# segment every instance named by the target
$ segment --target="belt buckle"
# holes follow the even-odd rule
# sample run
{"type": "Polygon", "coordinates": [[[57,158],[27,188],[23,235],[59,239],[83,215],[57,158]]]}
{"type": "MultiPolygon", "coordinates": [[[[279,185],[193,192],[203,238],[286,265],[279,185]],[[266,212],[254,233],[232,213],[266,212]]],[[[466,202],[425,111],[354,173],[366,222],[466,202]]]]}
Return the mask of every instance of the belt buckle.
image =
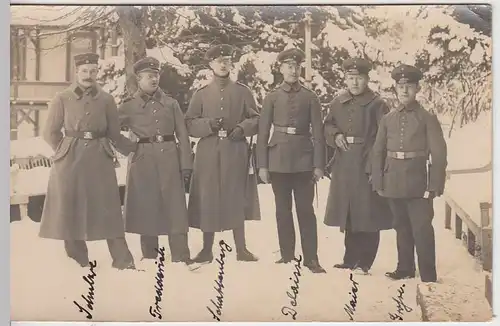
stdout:
{"type": "Polygon", "coordinates": [[[346,137],[346,139],[347,143],[352,144],[354,143],[354,138],[353,136],[350,136],[346,137]]]}
{"type": "Polygon", "coordinates": [[[222,130],[222,129],[218,131],[218,137],[221,138],[226,138],[227,136],[227,130],[222,130]]]}
{"type": "Polygon", "coordinates": [[[163,142],[164,140],[164,139],[163,135],[157,135],[156,137],[156,141],[159,142],[163,142]]]}
{"type": "Polygon", "coordinates": [[[405,152],[396,152],[396,158],[399,159],[405,159],[405,152]]]}
{"type": "Polygon", "coordinates": [[[294,127],[287,127],[286,132],[288,134],[290,134],[295,135],[296,133],[296,128],[294,127]]]}
{"type": "Polygon", "coordinates": [[[85,131],[87,132],[83,132],[83,138],[87,140],[91,140],[93,138],[92,136],[92,132],[85,131]]]}

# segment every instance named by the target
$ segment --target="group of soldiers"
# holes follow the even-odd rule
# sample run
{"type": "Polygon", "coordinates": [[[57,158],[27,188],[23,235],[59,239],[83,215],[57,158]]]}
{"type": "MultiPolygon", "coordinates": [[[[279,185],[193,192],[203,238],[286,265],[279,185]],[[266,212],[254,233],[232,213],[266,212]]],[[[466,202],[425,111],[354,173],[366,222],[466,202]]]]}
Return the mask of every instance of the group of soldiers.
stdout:
{"type": "Polygon", "coordinates": [[[393,228],[397,231],[398,267],[385,275],[393,279],[415,278],[415,247],[422,282],[436,282],[436,275],[432,201],[444,191],[446,160],[446,145],[438,119],[415,101],[422,73],[414,66],[402,65],[395,68],[392,75],[400,105],[390,110],[386,103],[368,87],[371,64],[362,58],[348,58],[343,65],[346,88],[335,97],[324,121],[318,96],[299,82],[305,54],[299,49],[287,49],[278,55],[283,82],[266,96],[260,111],[249,87],[231,80],[229,76],[234,63],[233,46],[219,45],[208,49],[205,58],[213,72],[212,82],[194,92],[185,115],[181,110],[178,102],[159,88],[160,62],[148,56],[133,64],[139,89],[117,108],[113,98],[96,84],[99,56],[93,52],[75,56],[76,82],[51,101],[44,137],[55,151],[41,223],[40,237],[64,240],[67,255],[83,266],[90,265],[86,241],[106,240],[116,269],[136,269],[134,259],[125,240],[125,232],[139,234],[143,259],[156,259],[158,252],[158,236],[168,235],[172,261],[188,265],[213,262],[214,233],[232,229],[238,261],[254,262],[259,259],[247,248],[245,237],[245,220],[260,220],[256,180],[271,184],[275,196],[277,228],[281,257],[276,263],[290,263],[295,257],[295,232],[292,211],[292,196],[295,203],[305,266],[314,273],[326,273],[318,258],[317,222],[313,206],[315,184],[326,175],[325,144],[335,150],[328,167],[331,182],[324,222],[328,226],[340,227],[345,236],[345,253],[343,261],[333,267],[355,270],[368,275],[378,250],[380,231],[393,228]],[[114,165],[114,149],[128,156],[127,179],[123,216],[114,165]],[[188,227],[203,230],[203,249],[192,259],[188,243],[188,227]],[[252,150],[247,138],[257,136],[255,161],[251,162],[252,150]],[[198,138],[194,160],[189,137],[198,138]],[[185,182],[190,184],[188,204],[185,197],[185,182]],[[123,127],[130,131],[128,138],[121,134],[123,127]],[[249,174],[249,166],[259,171],[249,174]]]}

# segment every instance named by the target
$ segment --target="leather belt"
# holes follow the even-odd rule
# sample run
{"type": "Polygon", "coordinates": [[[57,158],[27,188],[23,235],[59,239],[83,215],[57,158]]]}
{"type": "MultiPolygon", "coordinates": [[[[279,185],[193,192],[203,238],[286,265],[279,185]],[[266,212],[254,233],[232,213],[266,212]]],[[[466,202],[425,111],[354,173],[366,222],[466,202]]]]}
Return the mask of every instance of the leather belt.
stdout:
{"type": "Polygon", "coordinates": [[[347,143],[350,144],[363,144],[364,142],[364,138],[360,137],[350,136],[346,136],[345,138],[347,143]]]}
{"type": "Polygon", "coordinates": [[[387,152],[387,156],[396,159],[410,159],[418,157],[427,157],[429,152],[425,151],[403,152],[388,151],[387,152]]]}
{"type": "Polygon", "coordinates": [[[147,137],[141,137],[137,138],[137,143],[159,143],[171,141],[175,141],[175,136],[173,135],[153,135],[155,136],[147,137]]]}
{"type": "Polygon", "coordinates": [[[105,137],[105,134],[96,132],[86,131],[73,131],[65,130],[65,136],[68,137],[78,138],[88,140],[103,138],[105,137]]]}
{"type": "Polygon", "coordinates": [[[302,130],[297,129],[299,128],[293,127],[287,127],[274,125],[274,131],[275,131],[287,134],[294,135],[307,134],[308,132],[309,131],[305,132],[302,130]]]}

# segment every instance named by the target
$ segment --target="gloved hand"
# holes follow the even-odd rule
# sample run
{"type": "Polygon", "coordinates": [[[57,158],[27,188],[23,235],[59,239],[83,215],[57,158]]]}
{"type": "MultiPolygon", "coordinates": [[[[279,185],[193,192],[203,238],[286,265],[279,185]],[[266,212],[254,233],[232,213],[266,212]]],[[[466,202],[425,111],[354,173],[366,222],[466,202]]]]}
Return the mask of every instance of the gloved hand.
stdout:
{"type": "Polygon", "coordinates": [[[192,170],[190,169],[183,169],[181,172],[182,177],[185,181],[190,179],[192,174],[192,170]]]}
{"type": "Polygon", "coordinates": [[[323,170],[319,169],[320,168],[315,168],[313,172],[313,178],[315,182],[317,182],[322,178],[324,177],[324,173],[323,170]]]}
{"type": "Polygon", "coordinates": [[[433,191],[425,191],[424,194],[423,198],[428,199],[434,199],[436,197],[436,193],[433,191]]]}
{"type": "Polygon", "coordinates": [[[260,170],[259,168],[259,178],[266,184],[270,183],[270,175],[269,170],[265,168],[261,168],[260,170]]]}
{"type": "Polygon", "coordinates": [[[223,121],[221,120],[223,119],[216,119],[214,118],[209,120],[209,123],[212,130],[213,131],[215,132],[221,129],[223,121]]]}
{"type": "Polygon", "coordinates": [[[342,133],[340,133],[335,136],[335,143],[339,149],[344,150],[342,151],[347,151],[348,149],[348,145],[347,141],[345,137],[342,133]]]}
{"type": "Polygon", "coordinates": [[[233,130],[228,136],[229,139],[235,141],[243,140],[245,137],[243,128],[242,128],[238,126],[237,127],[233,129],[233,130]]]}

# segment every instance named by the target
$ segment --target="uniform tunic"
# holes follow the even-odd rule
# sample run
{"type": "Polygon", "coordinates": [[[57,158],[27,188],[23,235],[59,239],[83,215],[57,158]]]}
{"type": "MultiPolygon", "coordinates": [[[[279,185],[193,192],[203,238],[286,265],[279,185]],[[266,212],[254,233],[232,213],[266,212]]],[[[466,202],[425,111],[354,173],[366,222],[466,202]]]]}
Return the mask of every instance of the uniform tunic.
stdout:
{"type": "Polygon", "coordinates": [[[324,221],[327,226],[339,226],[341,231],[345,230],[348,216],[350,218],[351,230],[355,232],[369,232],[391,228],[391,213],[385,199],[381,198],[371,188],[369,178],[371,163],[369,158],[376,135],[378,124],[383,115],[389,111],[385,102],[376,94],[368,89],[365,93],[354,97],[346,90],[342,91],[331,103],[329,112],[325,120],[325,136],[327,144],[336,150],[332,168],[330,188],[324,221]],[[335,143],[335,137],[337,133],[342,133],[347,137],[351,136],[362,138],[364,143],[358,144],[349,144],[349,150],[345,151],[338,149],[335,143]]]}
{"type": "Polygon", "coordinates": [[[47,122],[43,137],[55,151],[49,178],[48,187],[41,223],[40,237],[67,240],[98,240],[124,237],[124,231],[119,193],[113,160],[114,153],[109,141],[110,139],[119,151],[126,155],[136,149],[136,144],[120,134],[117,108],[112,96],[95,85],[88,94],[79,87],[74,84],[56,96],[49,106],[47,122]],[[62,128],[69,131],[87,131],[104,134],[106,138],[90,140],[63,136],[62,128]]]}
{"type": "MultiPolygon", "coordinates": [[[[260,219],[260,214],[245,215],[245,208],[248,204],[249,160],[249,149],[247,141],[233,141],[226,138],[221,139],[211,129],[209,121],[213,118],[225,118],[224,129],[231,130],[238,126],[242,128],[246,137],[254,136],[257,132],[259,115],[254,98],[249,88],[239,83],[226,79],[216,77],[210,84],[196,91],[191,100],[185,116],[189,135],[200,139],[196,149],[193,174],[191,182],[188,209],[189,223],[191,227],[198,228],[205,232],[217,232],[242,227],[245,219],[260,219]]],[[[251,186],[257,188],[254,180],[251,186]]]]}
{"type": "Polygon", "coordinates": [[[260,120],[259,133],[257,144],[257,168],[268,168],[270,172],[289,173],[313,171],[314,168],[324,169],[324,142],[323,127],[321,115],[321,106],[318,98],[314,92],[297,83],[294,87],[284,83],[265,98],[260,120]],[[270,131],[272,124],[283,127],[293,127],[297,128],[297,134],[293,135],[274,131],[269,141],[270,131]],[[312,126],[312,141],[310,131],[312,126]]]}
{"type": "Polygon", "coordinates": [[[447,149],[442,130],[437,117],[424,109],[419,103],[415,101],[405,109],[403,105],[389,112],[381,121],[373,151],[373,188],[377,190],[383,190],[385,196],[391,198],[422,198],[425,191],[434,191],[438,196],[443,193],[445,181],[447,161],[447,149]],[[388,151],[399,151],[404,152],[427,151],[431,156],[432,165],[428,173],[426,165],[427,157],[422,156],[405,160],[386,157],[388,151]]]}
{"type": "Polygon", "coordinates": [[[133,138],[151,137],[155,135],[175,135],[178,142],[170,141],[159,143],[142,143],[138,145],[138,150],[128,158],[127,187],[125,198],[125,230],[128,232],[152,236],[183,233],[188,232],[187,212],[184,185],[181,174],[181,169],[192,169],[192,159],[190,143],[183,115],[178,102],[158,89],[151,97],[139,90],[131,99],[121,105],[119,109],[120,125],[129,127],[133,138]]]}

